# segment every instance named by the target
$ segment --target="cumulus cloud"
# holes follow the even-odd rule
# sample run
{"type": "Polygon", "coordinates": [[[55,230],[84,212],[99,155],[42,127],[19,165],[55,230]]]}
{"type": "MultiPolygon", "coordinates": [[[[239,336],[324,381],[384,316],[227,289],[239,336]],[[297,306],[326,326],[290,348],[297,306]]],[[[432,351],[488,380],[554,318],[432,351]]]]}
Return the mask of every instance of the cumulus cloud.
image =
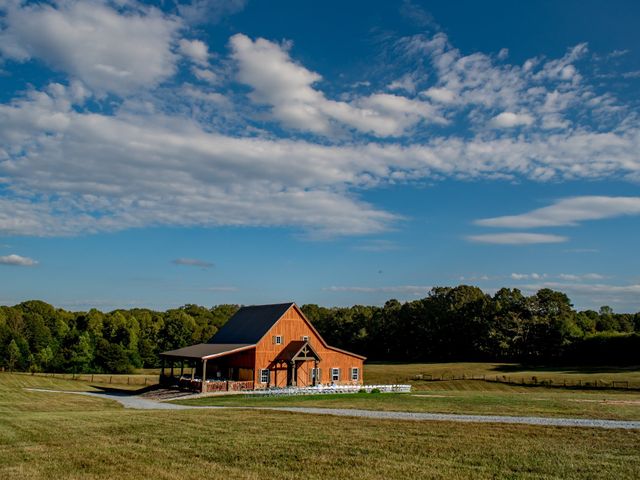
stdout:
{"type": "Polygon", "coordinates": [[[475,223],[482,226],[508,228],[529,228],[563,226],[574,226],[584,221],[636,215],[640,215],[640,197],[580,196],[560,200],[549,206],[534,210],[525,214],[497,217],[477,220],[475,223]]]}
{"type": "Polygon", "coordinates": [[[528,114],[524,113],[519,114],[511,112],[502,112],[493,118],[491,121],[492,126],[499,128],[510,128],[520,126],[527,126],[532,124],[534,120],[532,116],[528,114]]]}
{"type": "Polygon", "coordinates": [[[16,254],[12,254],[5,256],[0,256],[0,265],[21,266],[28,266],[26,267],[34,266],[38,264],[38,262],[28,257],[21,256],[16,254]]]}
{"type": "MultiPolygon", "coordinates": [[[[49,31],[27,32],[10,19],[33,12],[31,21],[45,23],[65,12],[64,24],[85,34],[84,25],[95,25],[96,38],[87,40],[86,65],[63,47],[59,67],[68,72],[70,79],[19,95],[0,107],[0,179],[4,187],[0,202],[0,233],[7,235],[70,235],[158,225],[189,226],[290,226],[314,237],[379,233],[393,227],[399,215],[361,200],[356,192],[383,185],[442,178],[507,180],[525,178],[537,181],[612,178],[640,179],[640,127],[633,116],[609,129],[606,121],[595,128],[574,123],[582,115],[572,115],[571,128],[543,129],[544,118],[562,123],[572,110],[586,104],[591,112],[611,111],[619,107],[612,98],[594,95],[573,64],[584,56],[584,47],[573,49],[560,59],[527,61],[523,66],[496,64],[496,57],[483,54],[461,55],[443,34],[407,39],[402,45],[406,51],[426,56],[434,65],[435,75],[424,85],[424,76],[410,73],[420,97],[374,92],[359,96],[337,95],[334,101],[319,89],[320,75],[295,62],[290,54],[291,45],[237,35],[231,38],[231,53],[239,81],[251,87],[250,104],[235,105],[241,95],[224,95],[206,84],[153,87],[175,67],[175,49],[188,51],[194,44],[177,41],[178,20],[130,2],[120,9],[100,4],[96,12],[85,12],[87,3],[67,2],[16,7],[7,16],[7,28],[1,32],[3,55],[25,60],[34,55],[54,59],[40,43],[16,42],[27,35],[47,35],[52,46],[65,44],[49,31]],[[128,65],[131,59],[122,44],[112,56],[109,43],[102,51],[95,48],[105,31],[117,37],[118,28],[102,26],[104,11],[113,24],[140,22],[141,48],[146,44],[145,28],[164,33],[153,40],[151,62],[157,66],[155,51],[169,51],[168,69],[152,67],[148,93],[132,95],[107,112],[82,105],[93,88],[130,89],[143,82],[136,68],[147,69],[147,60],[134,62],[131,79],[115,87],[91,76],[91,61],[108,65],[128,65]],[[538,120],[525,129],[481,130],[500,112],[526,112],[538,120]],[[321,141],[310,135],[297,136],[264,127],[265,110],[286,127],[324,135],[321,141]],[[444,133],[432,124],[455,121],[458,114],[472,126],[468,133],[444,133]]],[[[529,243],[565,241],[565,237],[524,233],[477,237],[476,242],[529,243]]],[[[197,78],[211,84],[220,81],[211,70],[197,63],[187,66],[197,78]]],[[[204,59],[207,49],[195,44],[194,57],[204,59]]],[[[364,82],[361,91],[372,89],[372,82],[364,82]]]]}
{"type": "Polygon", "coordinates": [[[187,266],[198,267],[206,269],[211,268],[215,265],[210,262],[204,260],[191,258],[178,258],[173,260],[172,259],[172,263],[176,265],[187,266]]]}
{"type": "Polygon", "coordinates": [[[181,53],[186,57],[190,59],[194,62],[200,64],[207,65],[209,56],[208,46],[203,42],[199,40],[194,40],[180,39],[178,43],[179,48],[181,53]]]}
{"type": "Polygon", "coordinates": [[[549,234],[527,233],[499,233],[495,234],[487,234],[473,235],[466,237],[469,241],[477,243],[483,243],[505,245],[520,245],[535,244],[558,243],[569,241],[568,238],[564,236],[549,234]]]}
{"type": "Polygon", "coordinates": [[[138,6],[120,11],[98,0],[57,2],[53,5],[41,3],[29,5],[14,3],[5,4],[5,27],[0,33],[0,51],[4,57],[24,62],[34,58],[45,61],[52,69],[65,72],[97,92],[109,92],[124,94],[155,85],[175,72],[176,57],[170,50],[181,24],[178,18],[168,17],[155,8],[138,6]]]}
{"type": "Polygon", "coordinates": [[[425,102],[393,94],[377,93],[369,96],[356,98],[349,102],[331,100],[326,98],[323,92],[312,87],[323,78],[318,74],[293,61],[289,55],[290,43],[277,44],[262,38],[253,40],[242,34],[235,34],[230,41],[232,55],[238,65],[238,79],[252,88],[250,98],[257,104],[271,106],[272,116],[289,127],[319,134],[328,135],[336,131],[331,127],[335,122],[351,127],[358,131],[383,137],[401,135],[421,121],[445,123],[444,119],[433,106],[425,102]]]}

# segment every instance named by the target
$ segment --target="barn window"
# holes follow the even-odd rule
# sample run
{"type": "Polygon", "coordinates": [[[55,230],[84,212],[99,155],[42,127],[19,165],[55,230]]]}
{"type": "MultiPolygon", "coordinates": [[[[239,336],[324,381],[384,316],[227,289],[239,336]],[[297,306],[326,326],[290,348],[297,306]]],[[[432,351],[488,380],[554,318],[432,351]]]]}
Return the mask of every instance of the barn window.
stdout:
{"type": "Polygon", "coordinates": [[[359,379],[359,368],[355,367],[354,366],[351,370],[351,380],[356,381],[360,380],[359,379]]]}
{"type": "Polygon", "coordinates": [[[331,371],[331,378],[333,382],[340,381],[340,368],[332,368],[331,371]]]}
{"type": "Polygon", "coordinates": [[[270,371],[267,369],[261,369],[260,372],[260,382],[263,383],[269,383],[270,375],[270,371]]]}
{"type": "Polygon", "coordinates": [[[273,338],[273,343],[279,345],[283,343],[283,339],[282,335],[275,335],[273,338]]]}
{"type": "Polygon", "coordinates": [[[302,341],[309,341],[309,336],[305,335],[304,334],[301,338],[302,341]]]}

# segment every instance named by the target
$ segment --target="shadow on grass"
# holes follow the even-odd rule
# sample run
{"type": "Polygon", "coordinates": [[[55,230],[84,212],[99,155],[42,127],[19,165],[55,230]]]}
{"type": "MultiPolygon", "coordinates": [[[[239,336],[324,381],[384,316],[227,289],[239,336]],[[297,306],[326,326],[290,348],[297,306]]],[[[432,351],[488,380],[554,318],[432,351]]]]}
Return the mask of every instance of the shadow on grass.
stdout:
{"type": "Polygon", "coordinates": [[[107,387],[103,385],[91,385],[91,387],[101,391],[106,394],[109,394],[123,396],[131,396],[138,395],[159,389],[161,385],[155,384],[157,385],[151,385],[135,390],[122,388],[112,387],[107,387]]]}

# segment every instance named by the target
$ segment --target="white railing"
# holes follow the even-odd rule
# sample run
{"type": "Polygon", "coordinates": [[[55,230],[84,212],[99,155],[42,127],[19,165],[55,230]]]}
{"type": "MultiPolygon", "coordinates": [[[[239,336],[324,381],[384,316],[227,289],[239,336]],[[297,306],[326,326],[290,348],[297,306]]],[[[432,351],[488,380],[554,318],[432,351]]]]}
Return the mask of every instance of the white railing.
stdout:
{"type": "Polygon", "coordinates": [[[409,393],[411,390],[411,385],[397,384],[392,385],[338,385],[326,386],[322,385],[307,387],[298,387],[272,388],[261,390],[256,390],[252,392],[246,392],[255,395],[300,395],[356,393],[365,392],[370,394],[373,389],[382,393],[409,393]]]}

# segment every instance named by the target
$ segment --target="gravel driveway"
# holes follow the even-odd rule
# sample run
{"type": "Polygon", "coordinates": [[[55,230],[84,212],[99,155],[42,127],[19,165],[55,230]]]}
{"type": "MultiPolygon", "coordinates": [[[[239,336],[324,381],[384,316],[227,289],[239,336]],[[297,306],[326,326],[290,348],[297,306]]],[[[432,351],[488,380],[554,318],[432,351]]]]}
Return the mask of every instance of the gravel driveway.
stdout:
{"type": "Polygon", "coordinates": [[[67,393],[83,395],[118,401],[126,408],[139,409],[163,409],[174,410],[197,409],[252,409],[300,413],[381,419],[425,421],[449,421],[469,423],[493,423],[550,426],[603,428],[616,429],[640,429],[640,421],[625,421],[594,419],[541,417],[488,415],[444,414],[434,413],[410,412],[377,411],[373,410],[320,408],[306,407],[232,407],[210,406],[191,406],[160,402],[146,399],[132,395],[116,393],[77,392],[40,389],[26,389],[30,391],[58,393],[67,393]]]}

